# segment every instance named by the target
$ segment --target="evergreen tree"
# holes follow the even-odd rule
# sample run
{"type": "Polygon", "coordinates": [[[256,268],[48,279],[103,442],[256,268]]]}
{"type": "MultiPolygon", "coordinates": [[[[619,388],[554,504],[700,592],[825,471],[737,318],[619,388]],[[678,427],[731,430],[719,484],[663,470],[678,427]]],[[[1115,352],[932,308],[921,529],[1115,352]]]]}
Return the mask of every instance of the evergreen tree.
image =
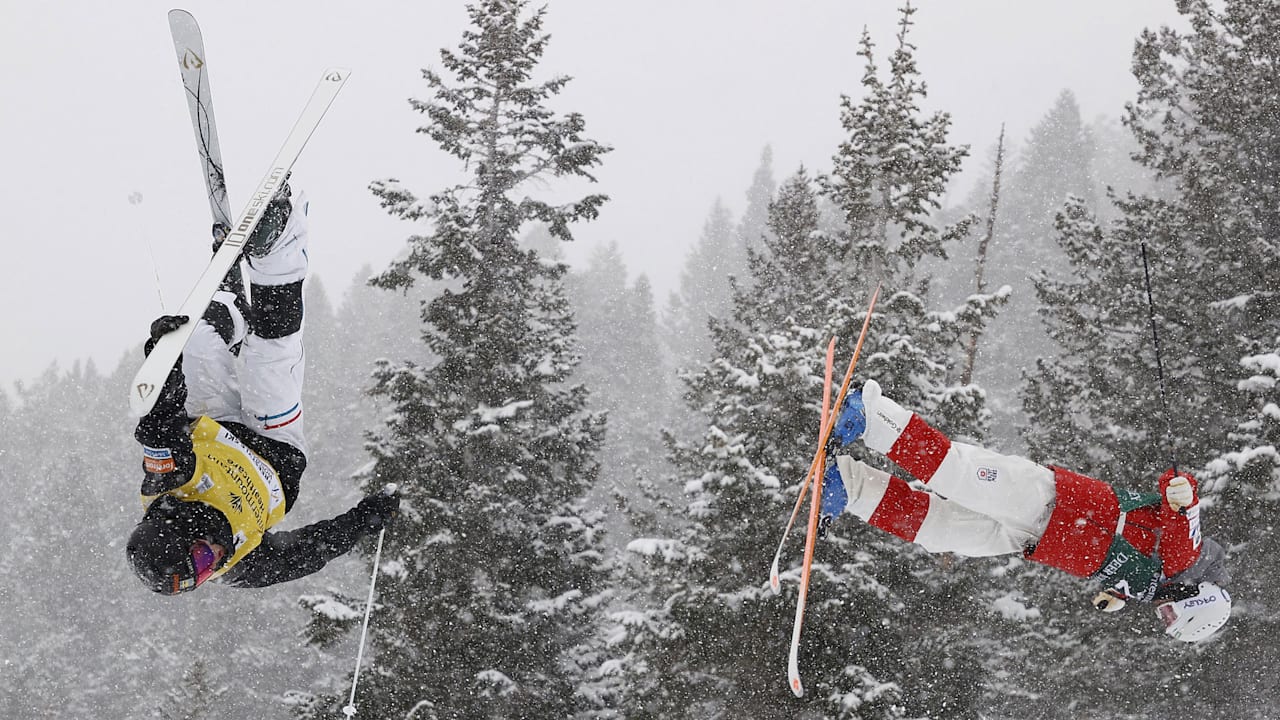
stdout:
{"type": "MultiPolygon", "coordinates": [[[[833,333],[852,346],[874,281],[882,277],[889,288],[873,327],[862,376],[881,378],[888,391],[955,430],[978,434],[981,428],[981,392],[947,385],[970,331],[978,331],[997,296],[975,296],[958,309],[930,312],[919,299],[928,282],[914,276],[918,259],[966,233],[968,221],[940,229],[930,221],[949,176],[957,171],[964,151],[946,144],[947,116],[920,117],[923,92],[906,35],[912,10],[907,7],[886,84],[879,79],[869,35],[863,33],[865,99],[843,101],[842,119],[848,134],[822,187],[846,221],[839,233],[825,233],[813,182],[802,172],[784,184],[771,208],[765,252],[751,254],[749,282],[735,288],[733,317],[712,321],[713,359],[687,378],[687,400],[706,428],[696,442],[672,441],[671,454],[687,497],[687,528],[676,537],[639,539],[630,548],[648,559],[649,571],[636,578],[651,603],[616,616],[629,629],[630,717],[794,717],[798,705],[786,689],[784,668],[794,600],[794,570],[784,573],[784,598],[774,598],[766,588],[767,563],[815,447],[824,348],[833,333]]],[[[856,521],[849,521],[822,545],[806,620],[804,664],[811,710],[835,718],[972,715],[979,691],[970,626],[947,632],[947,623],[965,622],[971,614],[972,570],[943,575],[929,557],[856,521]]]]}
{"type": "Polygon", "coordinates": [[[914,47],[906,40],[915,9],[906,4],[902,10],[897,45],[889,60],[889,82],[879,80],[870,33],[863,33],[859,55],[865,58],[864,99],[843,98],[841,119],[847,138],[839,147],[831,174],[821,179],[824,192],[840,211],[851,254],[844,261],[845,296],[860,284],[863,294],[845,313],[856,321],[842,336],[857,336],[862,302],[878,280],[886,291],[873,339],[877,347],[892,348],[892,352],[868,353],[865,374],[880,381],[887,394],[954,433],[980,434],[983,416],[980,389],[952,387],[964,357],[962,341],[984,324],[991,303],[1002,303],[1005,294],[971,296],[958,312],[934,313],[925,308],[930,279],[920,268],[924,257],[946,257],[945,247],[968,235],[976,218],[970,215],[942,228],[932,222],[948,182],[959,169],[968,149],[947,144],[950,117],[942,111],[926,117],[920,107],[927,91],[915,65],[914,47]]]}
{"type": "MultiPolygon", "coordinates": [[[[647,278],[642,276],[629,285],[626,267],[616,242],[596,248],[583,272],[571,274],[569,282],[583,357],[574,377],[593,390],[591,407],[608,415],[606,440],[601,453],[601,480],[592,493],[598,501],[614,497],[630,513],[651,511],[649,500],[654,491],[653,479],[665,471],[662,455],[661,425],[670,403],[667,373],[659,351],[652,293],[647,278]]],[[[627,533],[611,533],[613,542],[626,542],[627,533]]]]}
{"type": "Polygon", "coordinates": [[[167,703],[157,711],[158,717],[164,720],[207,720],[222,716],[219,704],[220,697],[226,693],[228,688],[215,686],[211,681],[207,662],[199,658],[192,663],[183,676],[181,684],[169,691],[167,703]]]}
{"type": "MultiPolygon", "coordinates": [[[[583,136],[584,120],[579,114],[556,115],[545,106],[569,81],[561,76],[538,84],[531,80],[548,39],[542,31],[544,10],[526,16],[523,0],[487,0],[467,6],[471,22],[457,51],[441,51],[442,64],[454,79],[423,71],[434,97],[412,105],[429,118],[423,132],[470,170],[466,182],[440,191],[423,203],[396,181],[375,182],[372,188],[389,212],[407,220],[429,221],[429,234],[411,237],[407,253],[374,281],[388,290],[406,288],[420,278],[446,281],[446,289],[422,306],[422,336],[435,360],[379,363],[373,392],[387,403],[390,413],[371,437],[372,466],[365,475],[367,490],[395,481],[404,495],[402,513],[383,553],[387,566],[370,632],[379,672],[367,675],[358,705],[372,716],[478,718],[587,716],[605,711],[611,692],[594,642],[598,597],[604,589],[599,514],[585,512],[580,499],[596,478],[603,419],[586,410],[587,390],[566,384],[577,360],[572,321],[561,285],[566,267],[519,246],[521,227],[539,221],[559,240],[571,240],[570,224],[595,217],[605,197],[592,194],[558,206],[528,195],[528,188],[554,176],[586,178],[608,148],[583,136]]],[[[342,699],[332,696],[313,704],[312,714],[335,713],[342,699]]]]}
{"type": "Polygon", "coordinates": [[[1017,392],[1023,373],[1031,371],[1037,358],[1058,355],[1058,347],[1050,341],[1037,317],[1039,302],[1031,280],[1038,272],[1057,277],[1065,263],[1054,237],[1054,216],[1071,197],[1080,197],[1088,208],[1096,207],[1097,194],[1093,178],[1093,140],[1081,120],[1074,93],[1064,89],[1044,117],[1033,128],[1024,143],[1004,190],[996,230],[991,243],[987,277],[991,287],[1010,286],[1010,304],[991,325],[985,341],[977,347],[974,380],[990,390],[990,406],[993,410],[993,442],[1012,453],[1024,450],[1018,432],[1026,423],[1017,392]]]}
{"type": "MultiPolygon", "coordinates": [[[[1116,220],[1102,224],[1079,203],[1065,209],[1058,228],[1074,274],[1067,280],[1038,280],[1051,334],[1065,347],[1062,357],[1043,361],[1025,399],[1034,431],[1027,435],[1037,453],[1127,487],[1146,490],[1170,463],[1201,476],[1204,498],[1203,531],[1231,548],[1237,608],[1250,607],[1249,597],[1276,580],[1268,558],[1277,550],[1270,527],[1277,498],[1266,450],[1269,378],[1262,370],[1280,330],[1273,279],[1280,268],[1276,244],[1280,223],[1273,169],[1280,160],[1280,143],[1272,130],[1280,101],[1272,91],[1280,3],[1179,2],[1189,30],[1144,31],[1135,47],[1133,67],[1140,88],[1125,121],[1139,143],[1138,160],[1158,177],[1160,193],[1113,198],[1116,220]],[[1141,254],[1146,245],[1155,307],[1148,306],[1141,254]],[[1160,335],[1165,393],[1160,387],[1151,323],[1160,335]]],[[[1275,630],[1274,613],[1238,612],[1221,639],[1194,651],[1155,640],[1144,646],[1125,641],[1125,653],[1136,668],[1160,665],[1161,672],[1116,679],[1103,668],[1080,664],[1080,686],[1094,689],[1075,710],[1164,716],[1176,713],[1264,717],[1269,711],[1246,700],[1261,694],[1230,669],[1273,662],[1273,653],[1252,640],[1275,630]],[[1156,689],[1117,708],[1113,696],[1136,683],[1156,689]],[[1175,677],[1195,677],[1196,693],[1180,693],[1175,677]]],[[[1106,638],[1086,652],[1066,645],[1061,666],[1101,653],[1118,640],[1106,638]]],[[[1148,616],[1124,620],[1158,637],[1148,616]]]]}
{"type": "Polygon", "coordinates": [[[710,319],[727,317],[731,311],[730,277],[742,275],[745,248],[734,228],[731,214],[718,197],[704,225],[700,238],[690,251],[682,271],[678,288],[669,298],[663,321],[665,341],[671,363],[678,369],[691,368],[707,360],[711,351],[708,323],[710,319]]]}
{"type": "MultiPolygon", "coordinates": [[[[772,149],[767,145],[762,152],[760,163],[754,175],[747,193],[747,205],[736,229],[740,244],[745,249],[761,251],[765,235],[769,232],[769,207],[773,200],[776,189],[772,168],[772,149]]],[[[738,281],[744,281],[750,276],[743,272],[738,281]]]]}

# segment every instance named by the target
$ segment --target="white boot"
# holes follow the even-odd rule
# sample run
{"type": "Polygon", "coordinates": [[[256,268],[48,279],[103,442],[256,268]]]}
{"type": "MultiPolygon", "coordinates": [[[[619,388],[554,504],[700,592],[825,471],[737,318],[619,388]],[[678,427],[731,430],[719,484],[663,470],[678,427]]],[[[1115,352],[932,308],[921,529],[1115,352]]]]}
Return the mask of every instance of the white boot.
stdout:
{"type": "Polygon", "coordinates": [[[306,277],[308,265],[307,250],[307,217],[308,206],[305,196],[300,190],[292,193],[292,199],[274,198],[246,248],[251,285],[284,285],[302,280],[306,277]],[[287,209],[287,218],[280,217],[287,209]]]}

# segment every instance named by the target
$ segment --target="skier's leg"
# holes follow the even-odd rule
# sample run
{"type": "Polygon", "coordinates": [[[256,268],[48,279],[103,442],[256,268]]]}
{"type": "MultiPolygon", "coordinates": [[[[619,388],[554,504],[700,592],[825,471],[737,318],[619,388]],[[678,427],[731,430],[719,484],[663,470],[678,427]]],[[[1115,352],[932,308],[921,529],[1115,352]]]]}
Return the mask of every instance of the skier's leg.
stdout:
{"type": "Polygon", "coordinates": [[[863,393],[867,422],[864,442],[869,448],[881,452],[936,493],[968,509],[994,519],[1004,525],[1023,528],[1033,527],[1044,519],[1055,498],[1054,474],[1051,470],[1024,458],[1006,455],[965,443],[953,442],[942,433],[924,422],[920,417],[880,394],[878,384],[868,381],[863,393]]]}
{"type": "Polygon", "coordinates": [[[204,415],[218,421],[239,421],[241,417],[241,397],[233,349],[244,340],[247,329],[246,320],[238,308],[235,294],[219,290],[214,296],[204,316],[198,321],[191,337],[183,351],[183,370],[188,391],[186,412],[193,417],[204,415]]]}
{"type": "Polygon", "coordinates": [[[837,466],[849,499],[847,510],[876,527],[903,539],[920,545],[932,553],[949,552],[972,557],[1018,553],[1035,540],[1043,528],[1010,526],[932,493],[913,489],[905,481],[846,456],[838,456],[837,466]]]}
{"type": "Polygon", "coordinates": [[[241,379],[244,422],[261,435],[286,443],[306,453],[302,414],[302,389],[304,377],[304,352],[302,338],[303,309],[302,288],[308,265],[307,256],[306,201],[299,195],[290,202],[287,185],[274,199],[263,220],[262,232],[256,232],[248,247],[252,305],[250,331],[241,350],[241,379]]]}

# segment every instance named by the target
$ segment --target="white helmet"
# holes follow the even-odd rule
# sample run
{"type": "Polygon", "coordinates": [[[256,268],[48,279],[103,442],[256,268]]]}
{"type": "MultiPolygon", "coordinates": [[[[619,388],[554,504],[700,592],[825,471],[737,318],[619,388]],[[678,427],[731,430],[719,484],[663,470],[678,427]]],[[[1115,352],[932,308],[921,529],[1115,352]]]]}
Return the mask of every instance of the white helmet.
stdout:
{"type": "Polygon", "coordinates": [[[1189,592],[1176,599],[1158,604],[1155,610],[1165,625],[1165,634],[1185,642],[1195,642],[1208,638],[1226,624],[1230,616],[1231,598],[1227,591],[1214,583],[1206,581],[1186,588],[1189,592]]]}

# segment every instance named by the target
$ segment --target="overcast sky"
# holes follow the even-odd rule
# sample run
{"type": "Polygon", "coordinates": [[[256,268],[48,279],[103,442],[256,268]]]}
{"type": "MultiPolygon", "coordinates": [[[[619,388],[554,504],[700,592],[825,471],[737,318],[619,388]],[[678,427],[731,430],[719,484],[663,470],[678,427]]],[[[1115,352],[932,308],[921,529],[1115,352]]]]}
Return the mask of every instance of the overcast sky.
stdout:
{"type": "MultiPolygon", "coordinates": [[[[166,17],[172,2],[127,2],[6,0],[0,14],[0,213],[6,257],[0,291],[0,384],[34,376],[56,360],[65,367],[78,358],[93,358],[103,371],[112,369],[163,307],[176,310],[207,259],[209,213],[166,17]]],[[[858,92],[863,63],[855,54],[860,31],[869,28],[884,58],[896,33],[896,3],[847,0],[548,0],[547,27],[552,36],[541,70],[575,78],[553,107],[585,114],[589,136],[614,146],[599,173],[600,190],[612,196],[599,221],[580,229],[569,259],[579,262],[594,242],[618,240],[633,273],[647,273],[664,299],[717,196],[737,215],[764,146],[772,145],[779,180],[801,165],[824,172],[839,141],[838,96],[858,92]]],[[[239,213],[326,66],[348,66],[353,74],[293,173],[312,201],[312,269],[336,301],[366,262],[380,269],[418,229],[387,217],[366,188],[372,180],[396,176],[423,197],[456,179],[459,167],[413,130],[423,121],[406,100],[429,95],[419,69],[438,66],[438,49],[456,46],[467,23],[463,2],[222,2],[187,4],[202,25],[233,213],[239,213]]],[[[1012,139],[1020,139],[1065,87],[1075,91],[1086,119],[1118,115],[1137,87],[1128,71],[1133,41],[1140,29],[1177,21],[1173,0],[1078,0],[1052,3],[1011,0],[922,0],[912,35],[933,108],[953,113],[953,142],[972,145],[976,169],[1005,121],[1012,139]]]]}

